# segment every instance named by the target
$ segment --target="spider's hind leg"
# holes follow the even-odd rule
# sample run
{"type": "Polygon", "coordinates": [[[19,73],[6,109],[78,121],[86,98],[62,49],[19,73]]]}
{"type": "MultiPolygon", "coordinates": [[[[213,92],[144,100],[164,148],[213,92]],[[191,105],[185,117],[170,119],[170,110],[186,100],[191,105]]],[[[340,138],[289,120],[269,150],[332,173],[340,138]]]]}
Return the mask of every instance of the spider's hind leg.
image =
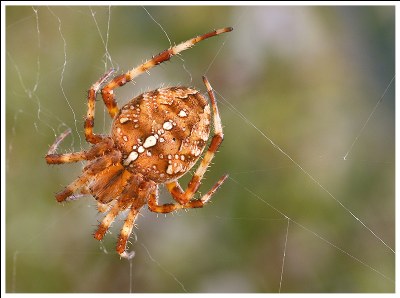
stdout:
{"type": "Polygon", "coordinates": [[[225,181],[229,176],[226,174],[220,178],[208,192],[199,199],[192,199],[192,197],[185,197],[185,193],[182,189],[178,181],[171,182],[166,185],[173,198],[179,203],[171,204],[158,205],[157,200],[149,200],[149,207],[151,211],[161,213],[166,213],[171,212],[175,210],[185,208],[185,209],[190,208],[199,208],[203,207],[207,203],[208,203],[212,196],[219,188],[225,181]],[[171,209],[171,211],[166,210],[171,209]]]}
{"type": "Polygon", "coordinates": [[[214,133],[210,144],[194,174],[188,185],[187,189],[184,192],[177,181],[166,183],[166,187],[173,197],[180,205],[187,206],[198,204],[200,207],[204,205],[229,176],[226,174],[221,177],[208,193],[199,200],[192,200],[199,187],[205,173],[223,140],[223,130],[215,96],[212,88],[207,78],[203,76],[203,81],[206,87],[211,103],[213,111],[214,133]]]}

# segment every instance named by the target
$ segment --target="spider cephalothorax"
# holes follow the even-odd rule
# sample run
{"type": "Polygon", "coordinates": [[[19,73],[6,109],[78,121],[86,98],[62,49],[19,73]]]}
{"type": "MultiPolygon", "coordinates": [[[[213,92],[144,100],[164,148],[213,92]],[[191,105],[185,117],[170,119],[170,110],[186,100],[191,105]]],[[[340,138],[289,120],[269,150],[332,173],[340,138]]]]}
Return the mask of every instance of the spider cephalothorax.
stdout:
{"type": "Polygon", "coordinates": [[[85,124],[85,132],[86,140],[94,145],[89,150],[57,155],[56,150],[61,141],[71,132],[68,130],[59,136],[49,150],[45,160],[50,164],[59,164],[87,160],[86,164],[81,175],[63,190],[56,194],[57,201],[62,202],[74,197],[76,193],[93,195],[99,204],[99,210],[107,213],[94,235],[96,239],[101,240],[118,214],[124,210],[130,209],[118,238],[117,251],[122,257],[132,257],[126,250],[126,245],[138,213],[141,207],[147,204],[151,212],[166,213],[183,208],[197,208],[203,206],[226,179],[227,174],[220,178],[210,191],[199,199],[192,199],[200,185],[201,180],[215,153],[223,140],[222,126],[214,94],[207,79],[203,77],[211,103],[197,90],[185,87],[162,88],[141,94],[119,109],[114,98],[113,89],[123,85],[142,73],[163,62],[200,41],[232,30],[232,28],[223,28],[194,38],[166,50],[132,70],[113,79],[101,89],[102,96],[109,113],[113,120],[111,134],[108,136],[93,134],[95,104],[96,96],[102,85],[109,77],[113,71],[106,72],[88,91],[88,109],[85,124]],[[180,186],[177,179],[189,171],[201,155],[209,138],[211,122],[211,109],[213,117],[214,135],[204,156],[185,191],[180,186]],[[165,184],[176,203],[158,205],[158,184],[165,184]]]}

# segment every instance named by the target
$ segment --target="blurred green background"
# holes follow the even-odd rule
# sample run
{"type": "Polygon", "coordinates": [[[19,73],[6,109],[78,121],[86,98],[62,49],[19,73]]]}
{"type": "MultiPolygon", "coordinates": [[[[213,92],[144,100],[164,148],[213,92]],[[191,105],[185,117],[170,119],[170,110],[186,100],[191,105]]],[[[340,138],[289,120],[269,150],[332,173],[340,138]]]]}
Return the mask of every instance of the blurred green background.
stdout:
{"type": "MultiPolygon", "coordinates": [[[[8,7],[6,12],[6,292],[13,292],[279,292],[394,292],[395,288],[395,227],[395,88],[392,84],[365,127],[361,129],[395,74],[395,7],[242,7],[197,6],[183,7],[119,7],[8,7]],[[88,148],[83,136],[83,120],[86,113],[86,91],[110,66],[122,73],[168,47],[167,33],[172,43],[177,43],[202,33],[225,26],[234,26],[233,32],[203,42],[117,91],[118,102],[124,103],[140,93],[160,86],[189,85],[204,91],[201,76],[206,74],[217,93],[226,138],[200,189],[204,194],[223,173],[230,173],[230,178],[206,208],[159,216],[144,209],[135,229],[137,239],[129,247],[137,252],[131,263],[120,259],[114,249],[122,218],[113,227],[112,232],[101,244],[91,236],[102,215],[97,213],[94,199],[90,197],[62,205],[56,203],[53,195],[79,175],[83,164],[48,166],[43,157],[57,135],[70,126],[74,133],[61,146],[60,152],[77,151],[88,148]],[[351,215],[350,211],[390,247],[386,246],[351,215]],[[268,140],[275,143],[307,172],[302,170],[268,140]]],[[[94,131],[108,133],[110,122],[99,98],[94,131]]],[[[162,201],[170,201],[169,195],[162,189],[162,201]]]]}

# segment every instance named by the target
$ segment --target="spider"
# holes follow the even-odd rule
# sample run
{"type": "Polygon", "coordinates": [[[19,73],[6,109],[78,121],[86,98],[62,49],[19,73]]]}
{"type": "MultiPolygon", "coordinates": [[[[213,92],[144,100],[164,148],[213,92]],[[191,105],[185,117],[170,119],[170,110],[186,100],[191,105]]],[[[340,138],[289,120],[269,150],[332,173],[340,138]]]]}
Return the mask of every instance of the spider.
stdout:
{"type": "Polygon", "coordinates": [[[224,33],[232,31],[230,26],[195,37],[163,51],[149,60],[127,72],[112,79],[101,88],[111,75],[113,70],[107,72],[91,86],[88,92],[88,107],[84,127],[86,141],[92,144],[91,149],[78,152],[60,154],[56,153],[59,144],[71,133],[70,129],[58,136],[45,157],[47,164],[61,164],[82,161],[87,161],[79,177],[54,196],[58,202],[71,200],[81,195],[90,194],[97,200],[99,211],[106,214],[94,235],[95,239],[102,240],[112,223],[120,212],[129,210],[119,235],[116,250],[121,257],[131,258],[133,253],[127,252],[127,243],[140,209],[147,204],[150,210],[157,213],[168,213],[179,209],[203,207],[226,179],[228,175],[222,176],[207,193],[199,199],[193,198],[210,163],[223,140],[223,131],[214,93],[209,81],[203,75],[203,80],[212,106],[198,90],[182,86],[158,89],[141,94],[119,109],[114,96],[114,89],[122,86],[136,77],[205,39],[224,33]],[[93,133],[96,96],[100,89],[103,100],[110,116],[113,120],[110,135],[102,135],[93,133]],[[201,156],[209,138],[211,117],[211,108],[213,115],[214,134],[204,156],[185,190],[180,186],[178,179],[189,171],[201,156]],[[176,202],[164,204],[158,204],[158,184],[164,184],[176,202]]]}

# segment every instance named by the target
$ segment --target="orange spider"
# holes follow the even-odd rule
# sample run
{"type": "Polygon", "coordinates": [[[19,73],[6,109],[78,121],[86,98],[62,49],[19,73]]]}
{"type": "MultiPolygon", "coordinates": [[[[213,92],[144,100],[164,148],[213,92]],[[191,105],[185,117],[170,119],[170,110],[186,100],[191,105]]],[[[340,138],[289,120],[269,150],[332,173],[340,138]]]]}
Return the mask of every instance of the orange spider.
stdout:
{"type": "Polygon", "coordinates": [[[178,209],[203,207],[226,179],[228,175],[221,177],[211,189],[199,199],[193,199],[204,175],[223,139],[222,126],[213,90],[207,79],[202,77],[212,106],[198,90],[182,86],[157,89],[137,96],[119,109],[114,98],[114,89],[124,85],[136,77],[184,50],[205,39],[224,33],[232,31],[231,26],[198,36],[168,49],[135,68],[113,79],[101,89],[102,98],[113,121],[110,135],[99,135],[93,133],[96,96],[103,83],[111,76],[112,70],[103,75],[88,91],[88,109],[84,126],[86,140],[93,145],[90,150],[63,154],[56,154],[59,145],[71,131],[67,130],[57,138],[45,157],[48,164],[61,164],[87,160],[86,164],[81,175],[56,195],[57,202],[61,202],[74,198],[74,194],[91,194],[98,202],[99,210],[107,213],[94,235],[97,240],[101,240],[118,214],[122,211],[130,209],[119,236],[116,249],[121,257],[130,258],[134,255],[126,251],[127,242],[141,207],[147,204],[151,211],[159,213],[168,213],[178,209]],[[184,192],[177,180],[191,169],[201,155],[209,138],[212,107],[213,114],[214,135],[203,158],[188,185],[184,192]],[[158,184],[164,184],[176,202],[162,205],[158,203],[158,184]]]}

